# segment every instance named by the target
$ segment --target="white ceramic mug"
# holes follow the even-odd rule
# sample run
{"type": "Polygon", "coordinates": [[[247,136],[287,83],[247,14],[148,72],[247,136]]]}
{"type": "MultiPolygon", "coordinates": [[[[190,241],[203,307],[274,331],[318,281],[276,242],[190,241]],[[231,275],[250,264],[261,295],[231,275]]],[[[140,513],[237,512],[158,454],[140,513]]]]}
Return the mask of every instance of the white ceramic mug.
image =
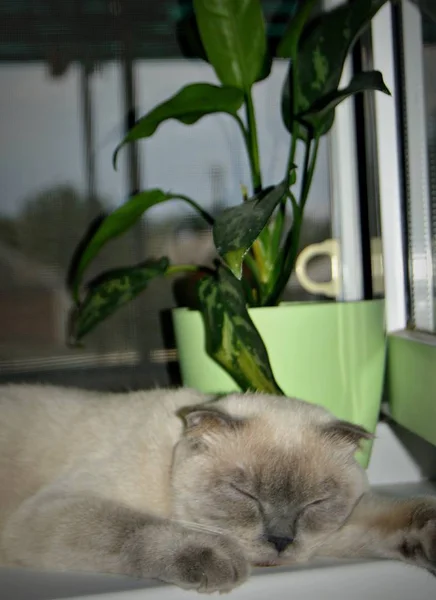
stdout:
{"type": "MultiPolygon", "coordinates": [[[[323,295],[330,298],[337,298],[341,293],[341,253],[340,242],[335,239],[328,239],[320,243],[307,246],[299,255],[296,262],[296,276],[301,286],[310,293],[318,295],[323,295]],[[309,263],[314,257],[322,256],[324,255],[328,256],[331,263],[331,279],[327,282],[318,282],[313,280],[308,274],[307,268],[309,263]]],[[[379,295],[384,293],[384,275],[383,266],[382,243],[380,238],[373,238],[371,241],[371,259],[373,282],[373,294],[379,295]]]]}

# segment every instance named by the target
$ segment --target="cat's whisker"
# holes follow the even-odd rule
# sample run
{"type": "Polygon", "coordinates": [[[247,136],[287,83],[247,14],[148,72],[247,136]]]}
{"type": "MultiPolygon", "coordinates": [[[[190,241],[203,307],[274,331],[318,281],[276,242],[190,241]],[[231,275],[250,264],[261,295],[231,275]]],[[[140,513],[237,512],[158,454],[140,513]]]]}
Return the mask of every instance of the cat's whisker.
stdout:
{"type": "Polygon", "coordinates": [[[193,522],[184,520],[175,520],[178,524],[182,525],[191,529],[213,534],[220,535],[224,534],[224,529],[216,528],[198,523],[193,522]]]}

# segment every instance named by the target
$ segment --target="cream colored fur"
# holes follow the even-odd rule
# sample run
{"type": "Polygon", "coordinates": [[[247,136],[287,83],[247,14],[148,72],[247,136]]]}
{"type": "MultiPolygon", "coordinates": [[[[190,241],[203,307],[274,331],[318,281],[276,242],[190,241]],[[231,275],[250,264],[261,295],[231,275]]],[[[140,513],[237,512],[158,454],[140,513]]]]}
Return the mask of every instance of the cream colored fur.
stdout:
{"type": "Polygon", "coordinates": [[[430,499],[395,502],[370,496],[366,476],[352,457],[365,431],[340,422],[322,408],[297,400],[261,395],[231,395],[211,402],[212,398],[187,389],[111,394],[44,386],[0,386],[0,564],[47,569],[104,571],[142,577],[155,577],[184,587],[208,591],[227,591],[246,580],[252,564],[287,564],[307,560],[314,556],[377,556],[404,560],[431,570],[436,567],[436,504],[430,499]],[[288,540],[282,549],[276,541],[288,540]]]}

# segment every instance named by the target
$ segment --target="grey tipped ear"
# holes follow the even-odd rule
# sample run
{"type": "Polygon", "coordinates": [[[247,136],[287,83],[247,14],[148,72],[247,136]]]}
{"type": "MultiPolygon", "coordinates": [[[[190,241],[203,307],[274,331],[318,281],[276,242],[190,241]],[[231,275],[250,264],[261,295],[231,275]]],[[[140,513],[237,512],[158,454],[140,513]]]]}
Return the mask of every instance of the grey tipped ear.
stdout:
{"type": "Polygon", "coordinates": [[[358,448],[364,440],[372,440],[376,437],[364,428],[363,427],[344,420],[335,420],[323,427],[323,433],[329,437],[340,442],[344,442],[358,448]]]}
{"type": "Polygon", "coordinates": [[[197,437],[209,432],[216,431],[237,430],[246,422],[242,419],[233,417],[220,409],[206,405],[198,405],[196,406],[184,407],[176,413],[184,421],[185,427],[185,435],[193,436],[197,437]]]}

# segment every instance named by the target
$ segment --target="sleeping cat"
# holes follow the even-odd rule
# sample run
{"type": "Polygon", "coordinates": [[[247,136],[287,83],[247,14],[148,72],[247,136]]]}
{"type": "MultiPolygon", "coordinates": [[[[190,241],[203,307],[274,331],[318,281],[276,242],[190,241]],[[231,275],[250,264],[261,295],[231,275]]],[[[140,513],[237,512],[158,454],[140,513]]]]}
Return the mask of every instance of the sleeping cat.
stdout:
{"type": "Polygon", "coordinates": [[[228,591],[245,581],[252,565],[284,565],[322,556],[348,557],[383,557],[401,560],[436,571],[436,501],[430,498],[396,501],[374,497],[368,490],[366,475],[352,457],[362,440],[371,436],[363,428],[338,420],[322,408],[297,400],[258,394],[233,394],[215,399],[187,389],[111,394],[43,386],[0,386],[0,564],[54,570],[88,570],[153,578],[203,592],[228,591]]]}

